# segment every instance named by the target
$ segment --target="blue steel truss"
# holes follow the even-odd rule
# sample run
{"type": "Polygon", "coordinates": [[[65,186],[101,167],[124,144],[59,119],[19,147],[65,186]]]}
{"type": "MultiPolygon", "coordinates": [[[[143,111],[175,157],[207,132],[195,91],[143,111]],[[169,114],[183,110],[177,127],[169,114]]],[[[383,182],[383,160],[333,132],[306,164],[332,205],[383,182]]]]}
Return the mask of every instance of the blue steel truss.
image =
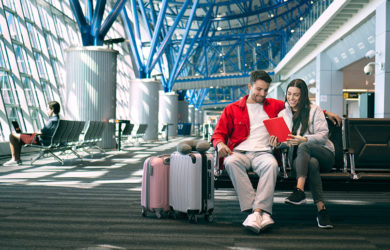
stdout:
{"type": "Polygon", "coordinates": [[[79,0],[69,0],[70,6],[75,17],[80,31],[82,40],[83,46],[94,46],[103,45],[104,38],[114,22],[116,18],[122,10],[127,0],[118,0],[114,5],[112,9],[109,13],[102,25],[102,20],[106,4],[106,0],[97,0],[94,9],[92,0],[85,0],[85,16],[82,10],[79,0]]]}
{"type": "MultiPolygon", "coordinates": [[[[226,75],[246,76],[253,70],[260,69],[272,72],[274,68],[287,52],[287,41],[318,0],[203,0],[130,0],[123,9],[126,0],[118,1],[102,25],[102,15],[106,0],[97,0],[94,8],[91,0],[86,0],[85,17],[77,0],[69,0],[74,13],[82,35],[83,43],[100,45],[106,32],[119,12],[124,24],[132,55],[137,67],[139,78],[149,78],[156,75],[161,75],[161,80],[164,91],[172,91],[175,82],[191,78],[202,81],[226,75]]],[[[245,91],[236,91],[242,87],[234,87],[188,90],[186,94],[180,94],[197,107],[233,101],[240,98],[245,91]],[[229,99],[219,99],[222,93],[236,93],[229,99]]]]}

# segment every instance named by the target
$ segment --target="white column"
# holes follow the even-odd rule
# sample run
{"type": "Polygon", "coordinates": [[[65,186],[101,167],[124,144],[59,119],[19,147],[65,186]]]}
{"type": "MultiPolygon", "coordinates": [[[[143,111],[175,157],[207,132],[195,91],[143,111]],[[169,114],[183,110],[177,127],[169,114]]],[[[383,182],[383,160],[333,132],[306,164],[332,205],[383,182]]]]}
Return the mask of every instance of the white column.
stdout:
{"type": "Polygon", "coordinates": [[[159,94],[159,122],[162,123],[166,123],[170,124],[168,128],[168,135],[171,136],[177,136],[178,114],[178,96],[176,93],[172,92],[165,93],[164,91],[160,91],[159,94]]]}
{"type": "Polygon", "coordinates": [[[316,58],[316,104],[320,106],[321,108],[337,114],[341,117],[343,114],[343,74],[341,71],[335,70],[335,66],[333,64],[331,59],[324,53],[320,53],[316,58]]]}
{"type": "MultiPolygon", "coordinates": [[[[66,50],[66,81],[64,93],[64,103],[63,108],[65,115],[65,119],[88,121],[107,121],[116,117],[116,63],[117,51],[97,46],[90,46],[88,47],[71,48],[66,50]]],[[[108,125],[103,133],[103,140],[100,146],[104,148],[114,148],[116,144],[115,139],[115,125],[108,123],[108,125]]]]}
{"type": "Polygon", "coordinates": [[[179,100],[178,103],[178,122],[181,123],[188,123],[188,102],[184,100],[179,100]]]}
{"type": "Polygon", "coordinates": [[[375,61],[376,62],[375,69],[375,97],[374,118],[389,118],[390,116],[390,48],[390,1],[384,0],[376,9],[376,51],[379,52],[376,56],[375,61]],[[383,69],[380,68],[380,64],[384,64],[383,69]]]}
{"type": "MultiPolygon", "coordinates": [[[[161,86],[161,82],[151,79],[135,79],[130,81],[130,106],[128,112],[130,119],[131,123],[138,124],[147,124],[148,126],[144,138],[146,140],[156,140],[158,137],[158,120],[159,90],[161,86]]],[[[138,129],[136,125],[134,129],[138,129]]]]}

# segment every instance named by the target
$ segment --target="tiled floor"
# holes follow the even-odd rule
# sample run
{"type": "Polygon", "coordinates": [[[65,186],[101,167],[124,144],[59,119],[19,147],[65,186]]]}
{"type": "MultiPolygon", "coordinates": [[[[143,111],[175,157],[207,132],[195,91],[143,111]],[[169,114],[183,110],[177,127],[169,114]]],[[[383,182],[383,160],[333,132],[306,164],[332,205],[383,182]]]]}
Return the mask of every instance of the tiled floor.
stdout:
{"type": "Polygon", "coordinates": [[[0,249],[156,249],[331,249],[366,249],[377,248],[390,249],[390,241],[388,235],[390,228],[390,190],[358,191],[326,191],[329,212],[336,227],[332,230],[322,230],[317,228],[315,220],[316,212],[312,203],[296,207],[282,203],[289,192],[276,190],[273,217],[276,223],[272,229],[259,235],[255,235],[244,230],[241,225],[246,215],[239,212],[237,197],[232,189],[215,190],[215,201],[214,222],[209,223],[199,218],[199,224],[190,224],[185,217],[156,219],[154,215],[149,215],[145,218],[141,216],[140,197],[142,174],[142,165],[145,158],[151,155],[173,152],[178,142],[185,138],[176,138],[169,141],[145,143],[131,147],[125,147],[121,152],[109,151],[105,154],[79,160],[68,155],[63,167],[51,158],[39,161],[34,166],[28,165],[17,167],[0,167],[0,249]]]}

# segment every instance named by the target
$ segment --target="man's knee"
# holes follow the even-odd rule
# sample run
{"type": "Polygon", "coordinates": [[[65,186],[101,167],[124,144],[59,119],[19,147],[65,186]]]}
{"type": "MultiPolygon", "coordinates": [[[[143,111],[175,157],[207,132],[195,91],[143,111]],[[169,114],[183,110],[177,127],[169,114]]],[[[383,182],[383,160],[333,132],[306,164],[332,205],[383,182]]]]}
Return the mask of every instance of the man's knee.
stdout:
{"type": "Polygon", "coordinates": [[[233,154],[225,158],[224,163],[226,169],[229,170],[236,168],[243,168],[248,169],[250,164],[249,160],[248,162],[247,162],[240,157],[237,157],[239,156],[233,154]]]}

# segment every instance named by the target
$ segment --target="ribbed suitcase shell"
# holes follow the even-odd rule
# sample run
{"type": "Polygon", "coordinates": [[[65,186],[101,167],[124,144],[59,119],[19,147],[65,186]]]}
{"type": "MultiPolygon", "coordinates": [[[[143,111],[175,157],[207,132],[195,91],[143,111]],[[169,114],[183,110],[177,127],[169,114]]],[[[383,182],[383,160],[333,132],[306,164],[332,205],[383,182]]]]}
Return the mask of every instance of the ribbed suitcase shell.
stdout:
{"type": "Polygon", "coordinates": [[[174,211],[188,213],[189,215],[202,214],[211,214],[214,207],[214,178],[213,174],[214,168],[214,158],[212,154],[208,153],[205,154],[207,160],[206,166],[204,166],[202,171],[202,158],[201,154],[197,152],[193,152],[188,155],[184,155],[178,152],[174,152],[171,156],[170,161],[170,204],[174,211]],[[195,163],[193,163],[193,159],[195,159],[195,163]],[[202,172],[206,169],[206,173],[202,172]]]}
{"type": "Polygon", "coordinates": [[[145,216],[148,211],[156,213],[157,217],[161,217],[161,212],[166,212],[170,210],[169,201],[169,174],[170,170],[169,161],[169,155],[162,155],[160,156],[153,156],[146,159],[144,163],[143,172],[142,185],[141,198],[142,214],[145,216]]]}

